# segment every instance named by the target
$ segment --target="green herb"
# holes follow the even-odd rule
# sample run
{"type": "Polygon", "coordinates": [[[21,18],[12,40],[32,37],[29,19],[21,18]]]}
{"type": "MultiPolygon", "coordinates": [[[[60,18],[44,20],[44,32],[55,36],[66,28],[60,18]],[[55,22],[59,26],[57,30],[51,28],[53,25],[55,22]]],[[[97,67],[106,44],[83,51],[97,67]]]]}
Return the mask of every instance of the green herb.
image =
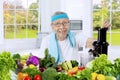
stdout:
{"type": "Polygon", "coordinates": [[[16,53],[18,54],[13,54],[13,59],[18,60],[20,60],[21,57],[20,54],[16,53]]]}
{"type": "Polygon", "coordinates": [[[2,52],[0,55],[0,80],[11,80],[11,77],[10,70],[14,71],[17,67],[16,63],[12,56],[10,52],[2,52]]]}
{"type": "Polygon", "coordinates": [[[54,57],[51,57],[51,54],[50,56],[47,48],[45,51],[45,56],[42,60],[40,57],[40,65],[39,63],[40,67],[45,67],[46,68],[51,67],[55,67],[56,66],[55,59],[54,57]]]}
{"type": "Polygon", "coordinates": [[[70,76],[64,73],[61,73],[56,76],[56,80],[79,80],[74,76],[70,76]]]}
{"type": "Polygon", "coordinates": [[[120,58],[118,58],[114,60],[114,63],[112,67],[112,75],[116,77],[120,74],[120,58]]]}
{"type": "Polygon", "coordinates": [[[42,75],[40,71],[35,67],[33,68],[28,68],[30,67],[27,68],[22,70],[23,73],[26,73],[33,79],[36,74],[38,74],[42,75]]]}
{"type": "Polygon", "coordinates": [[[78,66],[79,63],[75,60],[71,60],[72,67],[74,67],[78,66]]]}
{"type": "Polygon", "coordinates": [[[69,76],[68,75],[64,73],[61,73],[56,76],[56,80],[65,80],[69,78],[69,76]]]}
{"type": "Polygon", "coordinates": [[[93,72],[88,68],[83,69],[85,70],[80,71],[79,70],[75,76],[79,79],[77,80],[91,80],[92,76],[91,73],[93,72]]]}
{"type": "Polygon", "coordinates": [[[95,58],[92,62],[92,71],[100,74],[106,75],[110,75],[112,71],[112,67],[111,69],[112,65],[112,64],[110,60],[109,61],[106,54],[102,54],[97,58],[95,58]]]}

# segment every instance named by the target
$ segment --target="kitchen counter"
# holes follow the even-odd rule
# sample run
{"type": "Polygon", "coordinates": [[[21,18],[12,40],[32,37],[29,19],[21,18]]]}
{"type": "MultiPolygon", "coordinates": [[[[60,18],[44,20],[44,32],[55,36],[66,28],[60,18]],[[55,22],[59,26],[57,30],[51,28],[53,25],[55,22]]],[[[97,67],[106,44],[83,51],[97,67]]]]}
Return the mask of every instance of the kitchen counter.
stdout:
{"type": "MultiPolygon", "coordinates": [[[[109,61],[110,59],[113,63],[113,59],[114,60],[119,57],[120,57],[120,46],[109,46],[108,49],[108,55],[109,61]]],[[[89,55],[88,50],[90,49],[86,49],[83,51],[79,51],[79,53],[78,51],[79,55],[75,57],[79,59],[79,61],[81,61],[81,60],[85,63],[89,62],[92,58],[93,57],[89,55]],[[83,54],[84,52],[84,56],[83,54]],[[81,57],[80,58],[80,56],[81,56],[81,57]],[[81,58],[83,59],[80,59],[81,58]]],[[[13,54],[16,53],[21,53],[19,54],[23,55],[31,53],[34,55],[39,57],[42,58],[44,57],[44,55],[39,53],[40,51],[40,49],[32,49],[28,50],[22,50],[15,52],[13,52],[13,54]]]]}

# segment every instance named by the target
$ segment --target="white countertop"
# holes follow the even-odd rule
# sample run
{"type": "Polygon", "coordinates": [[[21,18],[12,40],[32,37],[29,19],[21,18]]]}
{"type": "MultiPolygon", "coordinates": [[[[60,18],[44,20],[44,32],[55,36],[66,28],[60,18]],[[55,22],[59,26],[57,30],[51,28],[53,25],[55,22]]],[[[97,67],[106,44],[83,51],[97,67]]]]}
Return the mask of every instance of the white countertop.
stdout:
{"type": "MultiPolygon", "coordinates": [[[[108,56],[109,60],[113,61],[114,60],[117,58],[120,58],[120,46],[109,46],[108,49],[108,56]]],[[[29,50],[22,50],[14,52],[15,53],[21,53],[19,54],[23,55],[31,53],[34,55],[39,57],[42,58],[44,57],[44,55],[39,53],[40,51],[39,50],[41,49],[31,49],[29,50]]],[[[80,53],[80,55],[75,57],[77,57],[78,58],[79,56],[80,58],[81,53],[83,58],[84,56],[85,62],[89,62],[89,59],[88,58],[90,57],[88,51],[90,49],[86,49],[83,51],[78,52],[80,53]],[[85,55],[82,54],[83,52],[84,54],[85,55]]]]}

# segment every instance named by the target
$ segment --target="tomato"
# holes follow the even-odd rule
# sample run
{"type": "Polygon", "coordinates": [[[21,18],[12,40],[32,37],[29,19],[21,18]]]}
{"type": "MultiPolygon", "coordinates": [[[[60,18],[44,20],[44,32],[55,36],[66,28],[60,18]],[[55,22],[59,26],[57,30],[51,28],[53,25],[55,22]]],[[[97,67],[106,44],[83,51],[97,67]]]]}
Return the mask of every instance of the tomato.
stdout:
{"type": "Polygon", "coordinates": [[[86,68],[84,67],[78,67],[78,70],[84,70],[86,68]]]}
{"type": "Polygon", "coordinates": [[[34,76],[34,80],[42,80],[42,79],[41,75],[37,74],[34,76]]]}
{"type": "Polygon", "coordinates": [[[23,80],[24,77],[29,75],[26,73],[19,72],[17,75],[17,80],[23,80]]]}
{"type": "Polygon", "coordinates": [[[22,79],[25,80],[32,80],[29,76],[26,76],[22,79]]]}

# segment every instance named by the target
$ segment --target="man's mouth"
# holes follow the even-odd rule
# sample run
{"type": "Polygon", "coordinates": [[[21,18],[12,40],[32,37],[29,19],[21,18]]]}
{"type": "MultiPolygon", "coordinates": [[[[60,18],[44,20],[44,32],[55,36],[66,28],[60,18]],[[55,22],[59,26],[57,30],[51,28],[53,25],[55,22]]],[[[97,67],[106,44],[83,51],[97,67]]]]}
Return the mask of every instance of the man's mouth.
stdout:
{"type": "Polygon", "coordinates": [[[60,33],[66,33],[66,30],[59,30],[60,33]]]}

